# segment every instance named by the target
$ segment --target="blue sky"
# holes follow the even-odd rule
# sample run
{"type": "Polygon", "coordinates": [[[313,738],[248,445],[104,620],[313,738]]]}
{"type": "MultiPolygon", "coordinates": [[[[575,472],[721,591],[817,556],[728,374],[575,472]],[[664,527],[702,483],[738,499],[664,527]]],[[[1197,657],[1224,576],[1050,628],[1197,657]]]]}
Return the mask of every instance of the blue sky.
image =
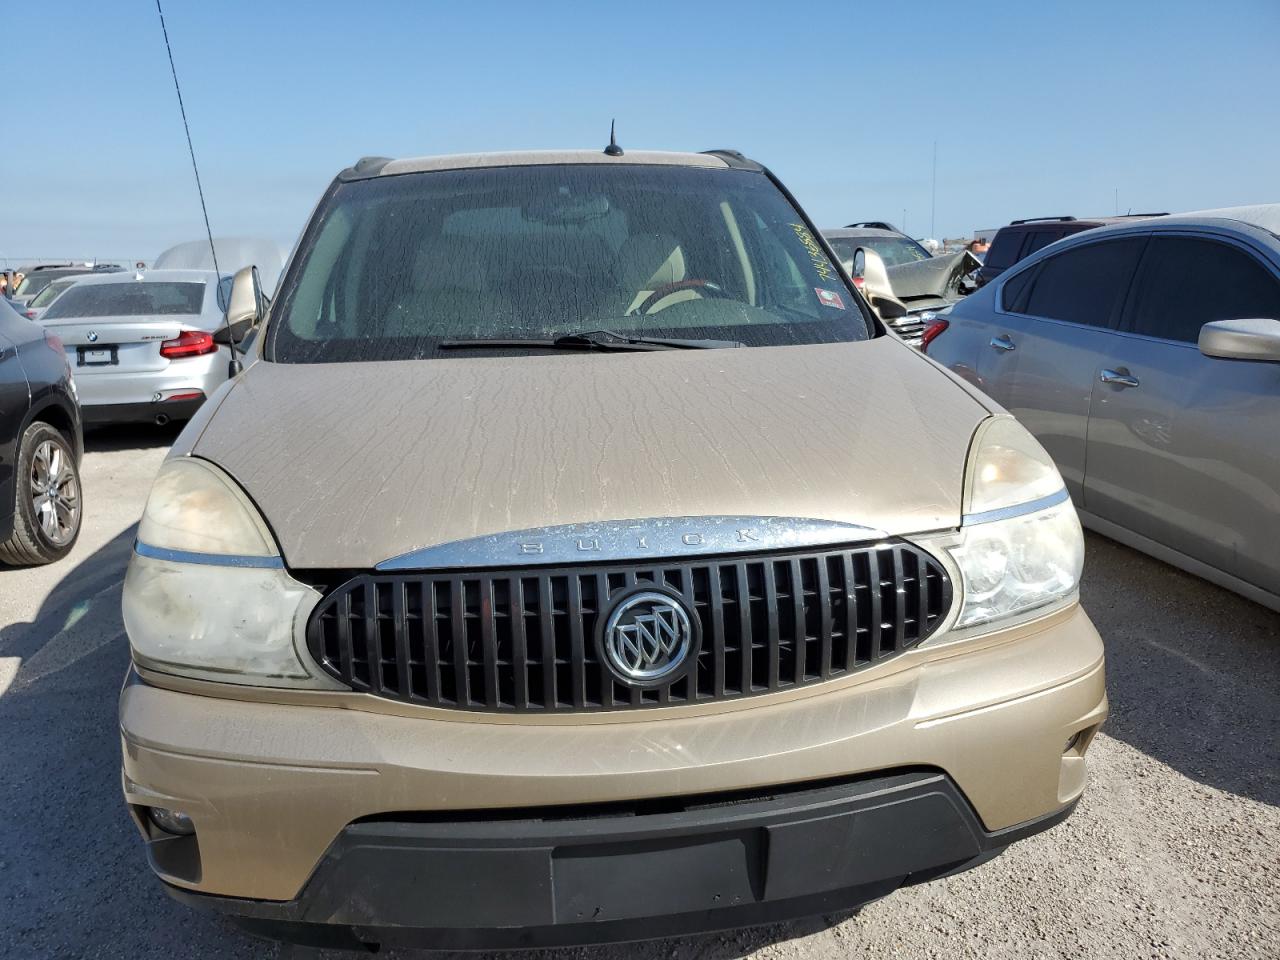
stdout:
{"type": "MultiPolygon", "coordinates": [[[[613,116],[623,147],[673,149],[738,148],[774,168],[821,225],[890,218],[918,236],[929,233],[932,144],[938,142],[936,233],[956,236],[1026,215],[1111,213],[1118,189],[1120,210],[1167,210],[1280,200],[1280,98],[1276,94],[1280,0],[1136,3],[782,3],[628,0],[624,3],[499,2],[266,2],[167,0],[166,12],[215,234],[269,236],[290,246],[333,173],[363,154],[413,155],[494,149],[603,146],[613,116]]],[[[152,257],[165,246],[201,235],[202,223],[153,0],[72,1],[53,4],[22,3],[7,11],[3,78],[10,119],[1,160],[0,256],[152,257]]]]}

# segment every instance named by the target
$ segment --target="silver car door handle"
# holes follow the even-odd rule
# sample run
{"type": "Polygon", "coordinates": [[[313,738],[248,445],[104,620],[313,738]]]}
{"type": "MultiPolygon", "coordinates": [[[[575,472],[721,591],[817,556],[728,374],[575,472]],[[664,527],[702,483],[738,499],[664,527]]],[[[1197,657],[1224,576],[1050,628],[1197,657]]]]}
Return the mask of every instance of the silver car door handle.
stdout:
{"type": "Polygon", "coordinates": [[[1006,334],[998,337],[993,337],[990,341],[990,346],[1002,351],[1012,351],[1016,349],[1016,345],[1006,334]]]}
{"type": "Polygon", "coordinates": [[[1100,382],[1127,388],[1134,387],[1138,387],[1140,383],[1139,379],[1131,375],[1126,370],[1125,372],[1109,369],[1103,369],[1100,374],[1100,382]]]}

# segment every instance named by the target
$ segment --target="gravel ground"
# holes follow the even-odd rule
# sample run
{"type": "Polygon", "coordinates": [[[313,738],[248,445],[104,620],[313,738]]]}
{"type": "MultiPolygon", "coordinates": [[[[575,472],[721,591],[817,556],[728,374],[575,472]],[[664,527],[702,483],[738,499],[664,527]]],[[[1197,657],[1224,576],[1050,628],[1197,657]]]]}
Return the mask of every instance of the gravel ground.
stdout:
{"type": "MultiPolygon", "coordinates": [[[[654,958],[996,957],[1002,958],[1169,957],[1274,958],[1280,956],[1280,616],[1102,538],[1089,537],[1084,602],[1108,645],[1112,717],[1090,752],[1091,785],[1075,816],[1060,827],[1015,846],[1004,856],[967,874],[894,894],[855,915],[710,937],[541,955],[548,960],[654,958]]],[[[120,583],[136,520],[152,475],[175,432],[148,429],[90,435],[83,477],[89,518],[74,555],[51,567],[0,573],[0,958],[204,958],[318,956],[254,941],[171,902],[148,873],[138,838],[120,803],[115,698],[129,658],[119,615],[120,583]]]]}

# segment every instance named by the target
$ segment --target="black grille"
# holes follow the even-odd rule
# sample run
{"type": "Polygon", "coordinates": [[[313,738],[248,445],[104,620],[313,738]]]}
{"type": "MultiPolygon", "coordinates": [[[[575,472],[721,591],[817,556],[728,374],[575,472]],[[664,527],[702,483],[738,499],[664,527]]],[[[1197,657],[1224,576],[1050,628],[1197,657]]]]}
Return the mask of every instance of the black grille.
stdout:
{"type": "Polygon", "coordinates": [[[807,552],[544,569],[360,575],[331,590],[312,613],[307,632],[310,651],[326,672],[354,689],[414,704],[488,712],[578,712],[706,702],[765,694],[833,679],[892,657],[919,643],[936,627],[951,605],[951,584],[943,567],[924,551],[902,541],[860,547],[807,552]],[[693,668],[665,685],[643,690],[618,681],[597,652],[596,628],[618,594],[648,582],[679,593],[700,622],[701,644],[693,668]]]}

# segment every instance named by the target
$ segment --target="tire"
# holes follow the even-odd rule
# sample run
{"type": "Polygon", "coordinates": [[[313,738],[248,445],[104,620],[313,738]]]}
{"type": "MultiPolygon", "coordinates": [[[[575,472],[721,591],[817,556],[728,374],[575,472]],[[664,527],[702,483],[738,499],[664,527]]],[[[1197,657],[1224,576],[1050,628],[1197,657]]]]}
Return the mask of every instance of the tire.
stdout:
{"type": "Polygon", "coordinates": [[[14,479],[15,495],[13,532],[8,540],[0,544],[0,563],[11,565],[37,565],[59,560],[71,551],[79,535],[83,514],[83,501],[79,472],[72,447],[61,433],[47,423],[37,421],[28,426],[20,439],[14,479]]]}

